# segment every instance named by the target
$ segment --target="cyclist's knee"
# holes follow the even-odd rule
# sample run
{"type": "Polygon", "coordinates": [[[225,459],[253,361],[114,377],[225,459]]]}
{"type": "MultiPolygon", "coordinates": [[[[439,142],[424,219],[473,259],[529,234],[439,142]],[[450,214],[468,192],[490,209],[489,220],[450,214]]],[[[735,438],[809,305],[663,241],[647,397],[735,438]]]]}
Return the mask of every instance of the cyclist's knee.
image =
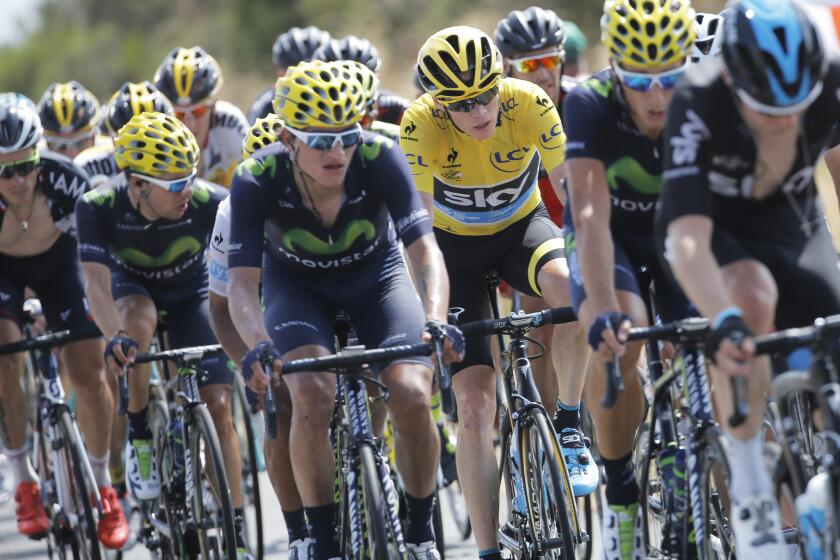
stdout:
{"type": "Polygon", "coordinates": [[[537,282],[542,293],[547,303],[552,307],[565,306],[571,305],[571,296],[569,286],[569,272],[564,259],[553,259],[544,265],[540,270],[537,276],[537,282]]]}
{"type": "Polygon", "coordinates": [[[778,298],[778,290],[775,282],[771,274],[764,265],[756,261],[738,261],[723,268],[724,280],[733,303],[743,311],[745,323],[756,333],[764,333],[769,331],[773,324],[776,305],[778,298]]]}
{"type": "Polygon", "coordinates": [[[293,404],[292,411],[295,425],[300,425],[301,421],[306,424],[321,426],[325,426],[329,424],[333,411],[335,399],[335,377],[329,374],[323,375],[308,373],[296,374],[299,379],[295,379],[292,383],[294,387],[290,386],[293,404]],[[330,384],[326,379],[332,380],[330,384]]]}
{"type": "Polygon", "coordinates": [[[227,430],[232,427],[232,418],[231,411],[230,392],[229,388],[214,386],[207,386],[201,389],[201,396],[207,407],[217,427],[217,431],[227,430]]]}
{"type": "MultiPolygon", "coordinates": [[[[496,407],[495,382],[488,386],[476,384],[465,383],[458,384],[456,395],[460,429],[469,431],[492,430],[495,419],[496,407]]],[[[465,370],[459,374],[461,375],[469,370],[465,370]]],[[[495,380],[492,376],[488,376],[491,380],[495,380]]],[[[458,376],[455,380],[457,384],[458,376]]]]}
{"type": "Polygon", "coordinates": [[[390,400],[389,413],[397,431],[411,431],[419,427],[426,427],[430,425],[428,420],[424,422],[424,418],[431,418],[429,393],[418,386],[401,387],[398,392],[398,398],[393,398],[397,395],[392,391],[390,400]]]}
{"type": "Polygon", "coordinates": [[[107,382],[104,360],[104,344],[102,339],[98,338],[79,341],[65,346],[62,352],[62,358],[67,368],[67,372],[74,387],[83,391],[88,390],[97,390],[107,382]]]}

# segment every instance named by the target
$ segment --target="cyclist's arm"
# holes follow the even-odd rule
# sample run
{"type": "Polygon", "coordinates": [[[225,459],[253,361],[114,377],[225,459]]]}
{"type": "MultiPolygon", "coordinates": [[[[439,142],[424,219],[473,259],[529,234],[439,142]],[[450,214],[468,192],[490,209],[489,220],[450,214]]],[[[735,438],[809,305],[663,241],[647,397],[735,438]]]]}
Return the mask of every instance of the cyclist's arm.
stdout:
{"type": "Polygon", "coordinates": [[[826,165],[833,181],[835,191],[838,201],[840,201],[840,146],[836,146],[826,152],[824,156],[826,165]]]}
{"type": "Polygon", "coordinates": [[[439,248],[432,233],[428,233],[420,237],[406,247],[406,253],[409,259],[415,285],[426,312],[427,319],[446,322],[449,298],[449,281],[442,253],[439,248]]]}
{"type": "Polygon", "coordinates": [[[111,272],[108,266],[95,262],[82,262],[82,268],[85,280],[85,292],[94,321],[103,335],[109,338],[119,330],[124,330],[113,296],[111,286],[111,272]]]}
{"type": "Polygon", "coordinates": [[[566,174],[566,163],[564,163],[559,165],[554,169],[548,173],[549,179],[553,189],[559,201],[566,207],[567,204],[565,189],[563,187],[564,181],[566,174]]]}
{"type": "Polygon", "coordinates": [[[589,158],[577,158],[567,161],[569,193],[572,214],[575,230],[575,240],[578,257],[591,312],[594,316],[606,311],[616,311],[620,309],[616,294],[614,280],[614,248],[610,225],[611,204],[604,166],[600,160],[589,158]]]}
{"type": "Polygon", "coordinates": [[[256,267],[237,267],[230,270],[230,283],[228,289],[228,305],[233,324],[244,342],[249,348],[253,348],[260,342],[271,340],[264,325],[262,309],[260,305],[259,292],[261,273],[261,269],[256,267]]]}
{"type": "Polygon", "coordinates": [[[219,342],[229,357],[236,363],[240,363],[242,359],[248,350],[248,347],[240,336],[232,319],[229,309],[229,303],[227,298],[211,291],[209,294],[209,317],[211,327],[219,342]]]}

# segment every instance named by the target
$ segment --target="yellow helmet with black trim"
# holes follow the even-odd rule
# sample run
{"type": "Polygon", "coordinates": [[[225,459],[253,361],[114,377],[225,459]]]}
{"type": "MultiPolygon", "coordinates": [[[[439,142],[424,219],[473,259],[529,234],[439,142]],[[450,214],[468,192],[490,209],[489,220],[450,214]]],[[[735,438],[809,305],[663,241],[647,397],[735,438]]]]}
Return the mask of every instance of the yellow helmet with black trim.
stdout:
{"type": "Polygon", "coordinates": [[[186,106],[198,104],[218,94],[223,82],[221,69],[216,60],[201,47],[184,48],[180,47],[174,49],[168,54],[155,73],[154,80],[157,87],[176,105],[186,106]]]}
{"type": "Polygon", "coordinates": [[[265,147],[278,141],[280,132],[283,128],[283,122],[276,114],[270,113],[262,118],[258,118],[255,122],[248,130],[242,143],[243,153],[243,159],[247,158],[257,151],[265,147]]]}
{"type": "Polygon", "coordinates": [[[368,111],[372,110],[379,96],[379,80],[375,73],[369,67],[362,63],[355,61],[343,60],[345,61],[336,61],[342,66],[348,70],[359,82],[362,86],[366,101],[366,106],[368,111]]]}
{"type": "Polygon", "coordinates": [[[688,0],[606,0],[600,22],[601,28],[601,40],[608,50],[613,61],[645,69],[653,69],[683,60],[691,54],[695,36],[694,21],[695,13],[688,0]]]}
{"type": "Polygon", "coordinates": [[[65,83],[53,83],[46,90],[39,101],[38,106],[39,116],[46,135],[65,134],[88,131],[98,124],[100,106],[98,101],[94,95],[77,81],[72,81],[65,83]]]}
{"type": "Polygon", "coordinates": [[[120,129],[133,117],[144,112],[156,112],[174,116],[172,104],[149,80],[141,82],[125,82],[111,97],[106,107],[104,120],[106,129],[111,136],[115,136],[120,129]]]}
{"type": "Polygon", "coordinates": [[[502,57],[497,47],[488,35],[476,28],[465,26],[457,26],[444,29],[431,36],[423,45],[418,53],[417,66],[419,81],[423,89],[441,101],[447,102],[456,101],[477,95],[486,91],[497,85],[502,76],[503,66],[502,57]]]}
{"type": "Polygon", "coordinates": [[[284,76],[279,78],[276,83],[273,104],[274,112],[286,125],[296,129],[310,128],[326,128],[347,126],[358,123],[365,116],[366,98],[362,85],[348,68],[341,62],[331,62],[311,61],[289,68],[284,76]]]}
{"type": "Polygon", "coordinates": [[[197,143],[191,131],[184,124],[174,117],[160,113],[145,112],[131,118],[127,124],[119,130],[114,141],[114,157],[119,168],[155,177],[166,173],[188,173],[198,165],[200,151],[197,143]]]}

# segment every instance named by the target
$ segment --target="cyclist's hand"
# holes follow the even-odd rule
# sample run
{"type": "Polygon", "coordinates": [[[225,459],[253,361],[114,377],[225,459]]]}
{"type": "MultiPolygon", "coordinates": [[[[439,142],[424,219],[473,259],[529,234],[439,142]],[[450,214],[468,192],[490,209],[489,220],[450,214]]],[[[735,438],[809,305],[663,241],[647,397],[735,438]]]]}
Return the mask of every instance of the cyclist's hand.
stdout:
{"type": "Polygon", "coordinates": [[[424,342],[430,342],[434,339],[436,335],[443,337],[444,359],[445,364],[463,361],[465,350],[465,342],[463,334],[456,326],[432,320],[427,322],[421,340],[424,342]]]}
{"type": "Polygon", "coordinates": [[[242,364],[242,373],[246,381],[246,386],[258,395],[264,395],[267,391],[270,380],[275,387],[279,385],[279,377],[282,366],[282,356],[271,341],[264,341],[259,343],[243,357],[242,364]],[[262,366],[262,362],[272,360],[273,368],[273,372],[266,372],[262,366]]]}
{"type": "Polygon", "coordinates": [[[134,361],[139,347],[138,342],[131,338],[123,331],[117,331],[107,343],[104,353],[106,364],[109,370],[118,376],[123,376],[123,371],[125,366],[130,366],[134,361]]]}
{"type": "Polygon", "coordinates": [[[632,322],[628,316],[618,311],[607,311],[600,314],[591,324],[588,333],[588,340],[590,345],[600,356],[602,360],[609,362],[613,361],[616,355],[620,357],[624,355],[626,349],[625,344],[632,322]]]}
{"type": "Polygon", "coordinates": [[[742,317],[738,315],[730,315],[720,322],[717,327],[713,329],[706,342],[706,352],[720,370],[733,376],[749,377],[750,361],[755,352],[755,344],[751,336],[751,332],[744,322],[742,317]]]}

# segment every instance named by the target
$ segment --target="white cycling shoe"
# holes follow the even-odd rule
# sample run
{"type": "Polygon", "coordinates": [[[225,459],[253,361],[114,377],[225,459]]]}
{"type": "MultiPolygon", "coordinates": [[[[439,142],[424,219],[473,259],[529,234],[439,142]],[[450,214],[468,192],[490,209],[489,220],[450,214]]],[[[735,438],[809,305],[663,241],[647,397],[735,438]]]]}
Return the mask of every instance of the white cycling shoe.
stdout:
{"type": "Polygon", "coordinates": [[[736,543],[737,559],[742,560],[778,560],[788,558],[789,554],[782,532],[779,508],[776,498],[768,492],[742,500],[734,502],[731,521],[736,543]]]}
{"type": "Polygon", "coordinates": [[[440,554],[436,547],[436,543],[434,541],[430,541],[417,545],[408,543],[406,544],[408,553],[408,560],[441,560],[440,554]]]}
{"type": "Polygon", "coordinates": [[[126,450],[126,480],[128,487],[134,498],[141,501],[155,499],[160,495],[161,485],[158,470],[157,458],[151,440],[134,439],[129,441],[126,450]]]}

